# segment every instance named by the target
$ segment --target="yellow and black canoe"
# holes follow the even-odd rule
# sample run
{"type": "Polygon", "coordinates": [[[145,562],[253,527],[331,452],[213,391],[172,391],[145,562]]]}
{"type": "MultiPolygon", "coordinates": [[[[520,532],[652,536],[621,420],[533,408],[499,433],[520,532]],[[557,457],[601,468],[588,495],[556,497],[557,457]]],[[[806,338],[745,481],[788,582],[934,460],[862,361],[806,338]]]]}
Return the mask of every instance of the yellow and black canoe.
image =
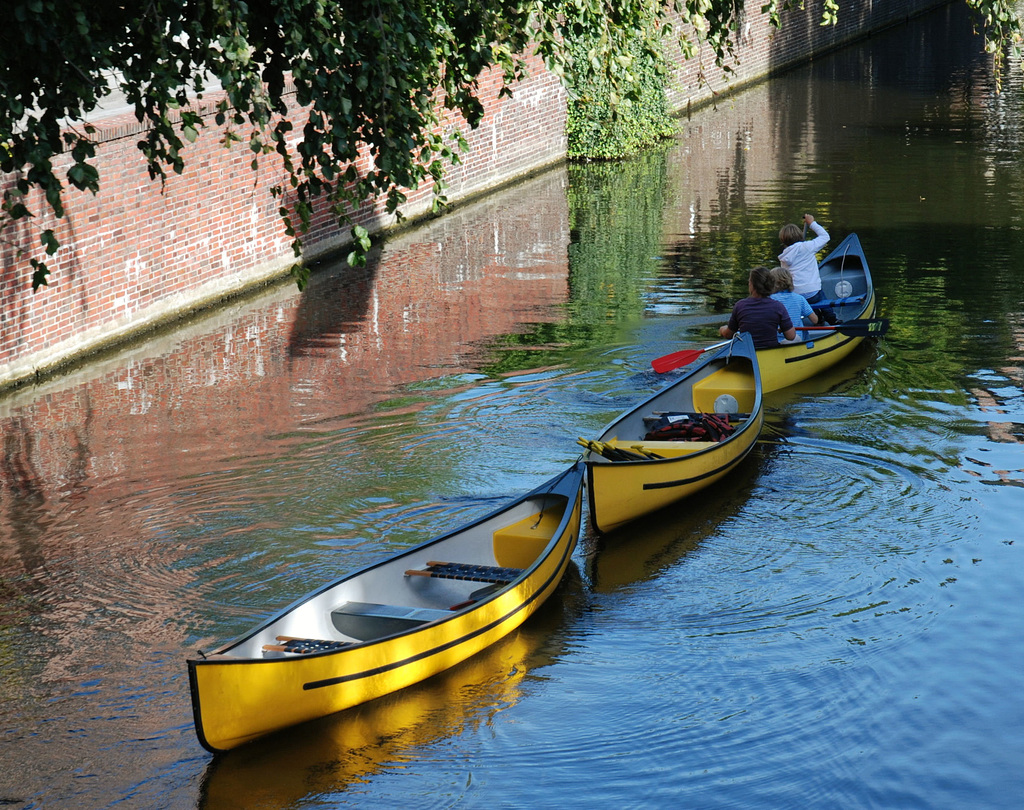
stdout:
{"type": "Polygon", "coordinates": [[[764,419],[758,358],[749,335],[741,332],[725,345],[706,354],[677,380],[611,422],[595,441],[578,440],[587,450],[583,457],[588,469],[588,492],[591,522],[596,532],[609,532],[641,516],[660,510],[717,482],[735,468],[752,449],[760,433],[764,419]],[[693,428],[688,438],[665,440],[657,438],[658,424],[693,428]],[[700,426],[707,414],[718,416],[717,422],[727,422],[729,430],[702,434],[700,426]]]}
{"type": "Polygon", "coordinates": [[[578,462],[559,475],[489,515],[328,584],[301,599],[236,640],[187,662],[196,732],[201,744],[212,752],[226,751],[275,731],[354,706],[414,684],[463,661],[510,633],[535,612],[560,583],[578,539],[582,509],[583,462],[578,462]]]}
{"type": "MultiPolygon", "coordinates": [[[[839,363],[850,355],[871,333],[863,329],[844,329],[841,323],[838,328],[829,330],[819,329],[797,330],[799,341],[757,351],[764,394],[776,391],[806,380],[839,363]]],[[[877,302],[868,263],[858,236],[854,233],[847,236],[819,265],[822,288],[825,298],[841,322],[858,322],[874,318],[877,312],[877,302]]]]}

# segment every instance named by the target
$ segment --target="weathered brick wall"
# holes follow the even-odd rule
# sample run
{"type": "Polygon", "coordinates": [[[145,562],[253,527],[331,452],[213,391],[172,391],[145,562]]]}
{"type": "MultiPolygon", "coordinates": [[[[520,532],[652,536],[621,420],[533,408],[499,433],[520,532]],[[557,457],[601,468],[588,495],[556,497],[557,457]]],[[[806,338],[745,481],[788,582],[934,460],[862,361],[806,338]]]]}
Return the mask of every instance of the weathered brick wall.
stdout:
{"type": "MultiPolygon", "coordinates": [[[[249,169],[253,155],[244,143],[228,150],[220,144],[222,133],[212,122],[185,151],[186,170],[181,176],[171,175],[163,188],[151,179],[136,145],[142,131],[132,113],[96,120],[101,191],[95,196],[69,191],[65,196],[66,217],[23,223],[0,244],[0,387],[99,346],[282,273],[294,259],[270,189],[286,179],[274,155],[262,159],[257,174],[249,169]],[[17,257],[14,245],[37,246],[41,227],[54,227],[63,248],[48,263],[52,272],[49,286],[31,293],[28,257],[17,257]]],[[[444,126],[461,126],[471,147],[462,164],[448,174],[450,200],[458,200],[560,160],[565,154],[565,92],[558,80],[534,58],[530,77],[510,98],[498,99],[502,76],[497,70],[480,77],[480,96],[486,110],[482,125],[472,132],[454,115],[444,126]]],[[[307,258],[320,256],[346,243],[346,236],[326,213],[315,218],[305,244],[307,258]]],[[[430,209],[431,191],[428,184],[410,194],[404,213],[411,218],[430,209]]],[[[376,231],[393,224],[380,204],[363,210],[357,219],[376,231]]],[[[299,121],[303,111],[296,109],[290,115],[299,121]]],[[[35,211],[46,210],[36,196],[35,211]]]]}
{"type": "MultiPolygon", "coordinates": [[[[56,223],[46,216],[6,233],[0,245],[0,388],[23,381],[145,329],[280,274],[293,259],[270,189],[285,179],[274,158],[263,159],[257,174],[248,168],[253,154],[242,144],[228,151],[221,146],[221,134],[213,124],[185,152],[187,167],[183,175],[169,177],[164,187],[150,180],[136,144],[141,130],[131,114],[97,120],[98,158],[102,189],[96,196],[69,191],[65,201],[67,216],[56,223]],[[14,246],[37,246],[40,228],[54,226],[63,247],[51,261],[51,285],[32,294],[28,258],[17,254],[14,246]]],[[[449,174],[451,200],[462,199],[562,159],[565,153],[565,92],[556,78],[534,58],[529,81],[516,88],[512,99],[497,99],[501,77],[495,72],[481,76],[480,94],[487,110],[481,127],[467,134],[471,152],[449,174]]],[[[782,32],[771,29],[757,2],[751,2],[741,27],[739,58],[733,88],[946,1],[928,0],[843,2],[838,27],[819,27],[820,4],[784,13],[782,32]]],[[[729,87],[705,53],[700,60],[679,64],[669,100],[677,110],[729,87]]],[[[315,258],[343,245],[347,236],[322,214],[305,240],[306,258],[315,258]]],[[[431,194],[427,186],[411,193],[404,213],[412,218],[428,209],[431,194]]],[[[364,211],[360,219],[375,231],[391,224],[379,206],[364,211]]],[[[0,188],[15,178],[0,176],[0,188]]]]}

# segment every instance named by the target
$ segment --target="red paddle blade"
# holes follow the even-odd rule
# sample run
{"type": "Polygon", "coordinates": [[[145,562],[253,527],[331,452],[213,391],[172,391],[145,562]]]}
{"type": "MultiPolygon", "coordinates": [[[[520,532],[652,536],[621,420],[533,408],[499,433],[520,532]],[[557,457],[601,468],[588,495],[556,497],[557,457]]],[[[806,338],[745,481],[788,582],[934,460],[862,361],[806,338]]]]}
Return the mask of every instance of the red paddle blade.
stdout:
{"type": "Polygon", "coordinates": [[[695,350],[682,350],[656,358],[651,363],[653,370],[658,373],[663,373],[687,365],[695,360],[703,354],[705,350],[701,349],[695,350]]]}
{"type": "Polygon", "coordinates": [[[652,360],[652,368],[658,373],[663,373],[689,364],[705,353],[729,345],[732,340],[726,340],[713,345],[695,350],[681,350],[652,360]]]}

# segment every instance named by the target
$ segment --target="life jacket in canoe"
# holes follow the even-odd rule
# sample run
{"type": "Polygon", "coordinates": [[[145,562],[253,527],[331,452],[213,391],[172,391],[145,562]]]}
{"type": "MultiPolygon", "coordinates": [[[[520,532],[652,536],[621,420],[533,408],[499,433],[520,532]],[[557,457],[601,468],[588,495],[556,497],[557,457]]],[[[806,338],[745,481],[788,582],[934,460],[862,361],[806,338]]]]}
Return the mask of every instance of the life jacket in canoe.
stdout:
{"type": "Polygon", "coordinates": [[[645,441],[662,441],[666,440],[685,441],[702,441],[721,442],[734,432],[735,428],[731,425],[727,414],[700,413],[696,414],[668,413],[660,416],[644,437],[645,441]]]}

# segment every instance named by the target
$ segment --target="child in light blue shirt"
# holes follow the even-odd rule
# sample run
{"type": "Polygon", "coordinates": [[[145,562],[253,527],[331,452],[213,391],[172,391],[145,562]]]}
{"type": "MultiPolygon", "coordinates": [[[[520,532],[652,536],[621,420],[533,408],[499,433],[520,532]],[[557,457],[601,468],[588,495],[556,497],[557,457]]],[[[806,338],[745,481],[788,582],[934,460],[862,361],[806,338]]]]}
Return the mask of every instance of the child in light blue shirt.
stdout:
{"type": "Polygon", "coordinates": [[[798,329],[802,325],[814,325],[818,323],[818,317],[804,296],[794,292],[794,283],[790,271],[782,267],[775,267],[770,273],[772,283],[774,291],[770,296],[784,305],[794,326],[798,328],[797,336],[794,341],[787,340],[780,333],[779,338],[779,343],[790,343],[809,339],[808,333],[798,329]]]}

